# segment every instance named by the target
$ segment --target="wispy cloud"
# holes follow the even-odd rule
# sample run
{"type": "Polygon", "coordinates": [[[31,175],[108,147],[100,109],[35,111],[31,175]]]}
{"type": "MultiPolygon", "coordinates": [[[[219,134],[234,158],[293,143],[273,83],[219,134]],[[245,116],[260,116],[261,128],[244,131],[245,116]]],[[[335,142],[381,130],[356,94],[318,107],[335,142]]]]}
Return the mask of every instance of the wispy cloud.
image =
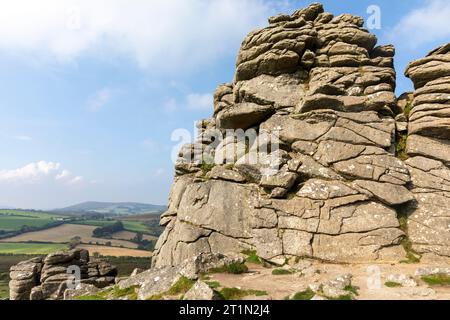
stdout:
{"type": "Polygon", "coordinates": [[[210,94],[199,94],[195,93],[193,94],[189,94],[186,98],[187,107],[192,110],[212,110],[213,108],[213,96],[210,94]]]}
{"type": "Polygon", "coordinates": [[[79,176],[74,176],[70,171],[63,169],[60,163],[55,162],[39,161],[41,162],[31,163],[17,169],[5,170],[0,170],[0,183],[30,184],[37,184],[46,181],[54,181],[73,185],[83,181],[83,177],[79,176]]]}
{"type": "Polygon", "coordinates": [[[286,6],[286,1],[240,0],[217,0],[213,1],[195,0],[134,0],[132,6],[128,0],[98,0],[94,1],[76,0],[42,0],[38,1],[16,0],[14,1],[2,1],[0,5],[0,48],[11,52],[23,50],[32,50],[40,55],[54,57],[61,61],[73,60],[84,54],[94,54],[108,52],[108,56],[117,55],[132,57],[141,67],[150,70],[172,70],[177,71],[181,68],[190,67],[216,60],[225,54],[234,54],[242,38],[249,30],[265,24],[268,16],[281,10],[286,6]]]}
{"type": "Polygon", "coordinates": [[[25,135],[17,135],[19,136],[14,136],[13,138],[20,141],[31,141],[32,139],[32,137],[25,135]]]}
{"type": "Polygon", "coordinates": [[[398,43],[411,48],[416,48],[429,43],[440,41],[447,42],[450,35],[450,2],[447,0],[427,0],[423,6],[413,10],[406,14],[395,27],[391,33],[391,39],[398,39],[398,43]]]}
{"type": "Polygon", "coordinates": [[[102,88],[93,95],[89,100],[87,104],[87,106],[88,110],[92,112],[96,112],[100,111],[103,107],[109,103],[112,98],[113,94],[113,91],[109,88],[102,88]]]}

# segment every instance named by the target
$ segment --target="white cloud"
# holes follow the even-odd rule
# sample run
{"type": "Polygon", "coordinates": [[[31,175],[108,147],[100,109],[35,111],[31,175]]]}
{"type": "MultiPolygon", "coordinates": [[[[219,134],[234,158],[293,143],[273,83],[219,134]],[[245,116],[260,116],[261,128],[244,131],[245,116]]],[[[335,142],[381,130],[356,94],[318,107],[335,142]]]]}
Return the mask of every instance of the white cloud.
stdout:
{"type": "Polygon", "coordinates": [[[36,163],[31,163],[23,167],[17,169],[9,170],[0,170],[0,181],[13,182],[17,182],[34,183],[41,179],[41,178],[46,177],[53,173],[58,172],[61,165],[58,163],[41,161],[36,163]]]}
{"type": "Polygon", "coordinates": [[[95,93],[89,100],[88,103],[88,110],[93,111],[91,112],[96,112],[102,109],[105,105],[109,103],[112,98],[113,93],[111,89],[107,88],[103,88],[95,93]]]}
{"type": "Polygon", "coordinates": [[[213,108],[213,96],[210,94],[189,94],[186,98],[186,102],[189,109],[196,110],[212,110],[213,108]]]}
{"type": "Polygon", "coordinates": [[[63,170],[62,172],[57,175],[56,174],[55,180],[63,180],[68,178],[73,175],[72,174],[71,172],[67,170],[63,170]]]}
{"type": "Polygon", "coordinates": [[[22,184],[35,184],[42,183],[45,181],[53,181],[70,184],[75,184],[83,181],[83,177],[79,176],[74,176],[70,171],[63,169],[61,163],[42,161],[40,162],[32,163],[26,165],[20,168],[9,170],[0,170],[0,183],[4,183],[11,184],[9,183],[22,184]]]}
{"type": "Polygon", "coordinates": [[[69,185],[73,185],[78,184],[84,181],[84,178],[81,176],[77,176],[73,178],[68,181],[68,183],[69,185]]]}
{"type": "Polygon", "coordinates": [[[24,135],[20,135],[18,136],[14,136],[13,138],[20,141],[31,141],[32,139],[32,137],[24,135]]]}
{"type": "Polygon", "coordinates": [[[450,35],[450,2],[447,0],[428,0],[425,5],[410,12],[400,20],[400,21],[391,33],[393,38],[395,37],[403,45],[405,45],[411,48],[416,48],[428,43],[439,41],[447,42],[450,35]]]}
{"type": "Polygon", "coordinates": [[[156,69],[171,69],[176,71],[185,66],[194,66],[199,63],[204,64],[215,59],[219,59],[222,54],[235,54],[236,47],[248,31],[265,24],[267,16],[286,9],[288,1],[238,0],[216,0],[212,1],[198,0],[135,0],[131,3],[127,0],[98,0],[94,1],[76,0],[43,0],[37,1],[16,0],[0,2],[0,50],[33,52],[62,61],[75,59],[84,54],[94,54],[98,52],[106,52],[109,57],[113,54],[126,55],[133,58],[141,67],[154,71],[156,69]]]}

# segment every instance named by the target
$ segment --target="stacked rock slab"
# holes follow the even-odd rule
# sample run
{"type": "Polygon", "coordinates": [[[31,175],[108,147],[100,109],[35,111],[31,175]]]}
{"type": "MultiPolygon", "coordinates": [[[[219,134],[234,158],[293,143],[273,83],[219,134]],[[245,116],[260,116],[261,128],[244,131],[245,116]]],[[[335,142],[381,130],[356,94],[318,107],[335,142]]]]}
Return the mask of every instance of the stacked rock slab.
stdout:
{"type": "Polygon", "coordinates": [[[162,217],[161,223],[166,228],[156,247],[153,263],[156,267],[179,264],[186,259],[201,253],[238,253],[245,249],[256,250],[260,257],[273,261],[283,261],[287,258],[305,256],[337,262],[399,261],[406,255],[400,243],[406,237],[400,226],[396,209],[414,200],[414,196],[406,187],[411,181],[409,170],[403,162],[395,157],[396,117],[396,99],[394,95],[396,76],[393,66],[394,48],[390,46],[376,46],[377,38],[363,28],[364,19],[346,14],[335,17],[318,3],[290,14],[270,18],[268,27],[249,34],[243,42],[238,57],[234,83],[219,86],[214,96],[214,117],[199,123],[199,137],[194,144],[183,147],[176,168],[177,175],[171,192],[169,210],[162,217]],[[216,139],[230,129],[254,130],[259,138],[254,144],[232,138],[216,139]],[[276,150],[256,148],[264,145],[263,133],[275,139],[280,148],[276,150]],[[189,161],[197,155],[216,160],[213,169],[200,161],[189,161]],[[231,157],[225,150],[235,150],[231,157]],[[257,157],[257,164],[249,160],[257,157]]]}
{"type": "Polygon", "coordinates": [[[412,176],[412,191],[416,199],[415,205],[409,210],[408,231],[414,249],[420,253],[426,254],[430,253],[446,257],[450,257],[450,112],[450,43],[433,51],[426,57],[413,62],[407,68],[406,75],[411,78],[415,86],[413,105],[409,118],[409,136],[407,142],[407,153],[411,158],[406,161],[412,176]]]}
{"type": "Polygon", "coordinates": [[[40,257],[34,258],[30,260],[22,262],[10,268],[10,300],[61,300],[70,283],[75,283],[74,275],[77,275],[69,268],[73,267],[80,271],[80,276],[79,283],[94,285],[99,288],[103,288],[115,283],[115,278],[117,274],[117,268],[105,261],[99,260],[90,262],[89,251],[79,249],[66,252],[59,252],[50,254],[44,258],[40,257]]]}

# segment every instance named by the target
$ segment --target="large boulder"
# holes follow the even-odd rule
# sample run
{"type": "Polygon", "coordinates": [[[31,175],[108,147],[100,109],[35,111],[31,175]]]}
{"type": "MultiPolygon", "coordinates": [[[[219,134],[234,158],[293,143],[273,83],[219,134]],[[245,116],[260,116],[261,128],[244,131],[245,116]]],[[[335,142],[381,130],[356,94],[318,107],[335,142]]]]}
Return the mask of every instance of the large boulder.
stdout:
{"type": "Polygon", "coordinates": [[[117,268],[106,261],[102,260],[90,260],[89,251],[82,249],[73,249],[75,250],[55,252],[42,258],[36,258],[22,262],[10,268],[10,300],[60,300],[64,299],[65,291],[70,290],[73,292],[67,295],[73,298],[76,294],[76,286],[85,289],[87,285],[92,285],[97,288],[103,288],[115,283],[115,278],[117,275],[117,268]],[[78,272],[72,273],[79,270],[79,278],[77,278],[78,272]]]}
{"type": "Polygon", "coordinates": [[[166,227],[155,248],[153,266],[159,268],[179,266],[183,261],[201,254],[238,254],[244,250],[253,250],[263,259],[275,262],[304,256],[337,262],[399,262],[414,253],[433,253],[448,257],[448,190],[450,154],[448,113],[450,75],[445,68],[450,63],[448,45],[435,50],[427,57],[409,65],[407,73],[415,83],[416,91],[397,99],[395,95],[396,77],[394,62],[395,48],[391,45],[376,46],[377,38],[363,27],[364,19],[347,14],[334,17],[319,4],[313,4],[290,15],[279,15],[269,19],[269,26],[250,33],[244,40],[239,51],[233,83],[218,86],[214,98],[214,116],[203,126],[196,143],[196,154],[210,153],[215,163],[187,162],[182,157],[183,168],[178,166],[167,212],[160,221],[166,227]],[[242,137],[243,130],[256,134],[256,138],[242,137]],[[213,140],[204,135],[213,131],[220,136],[213,140]],[[229,135],[230,129],[238,129],[235,136],[229,135]]]}

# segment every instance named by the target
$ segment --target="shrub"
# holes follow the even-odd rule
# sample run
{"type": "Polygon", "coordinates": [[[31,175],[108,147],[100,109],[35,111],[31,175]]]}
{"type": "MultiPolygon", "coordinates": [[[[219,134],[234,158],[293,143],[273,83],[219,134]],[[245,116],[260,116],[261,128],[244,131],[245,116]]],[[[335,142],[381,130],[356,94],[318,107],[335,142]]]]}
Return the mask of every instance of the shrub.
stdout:
{"type": "Polygon", "coordinates": [[[210,270],[211,273],[223,273],[238,274],[242,274],[248,272],[248,268],[245,264],[239,263],[230,263],[232,264],[225,265],[221,267],[210,270]]]}
{"type": "Polygon", "coordinates": [[[389,288],[394,288],[401,287],[403,286],[399,283],[391,281],[389,281],[385,283],[385,286],[389,288]]]}
{"type": "Polygon", "coordinates": [[[315,295],[315,294],[309,287],[307,290],[296,293],[292,298],[292,300],[311,300],[315,295]]]}
{"type": "Polygon", "coordinates": [[[272,271],[272,275],[289,275],[293,273],[292,271],[285,269],[275,269],[272,271]]]}
{"type": "Polygon", "coordinates": [[[258,256],[256,250],[245,250],[241,252],[246,255],[247,255],[246,262],[248,263],[261,264],[263,263],[263,259],[258,256]]]}
{"type": "Polygon", "coordinates": [[[450,284],[450,276],[446,274],[438,274],[434,275],[424,276],[421,279],[429,285],[434,286],[449,286],[450,284]]]}

